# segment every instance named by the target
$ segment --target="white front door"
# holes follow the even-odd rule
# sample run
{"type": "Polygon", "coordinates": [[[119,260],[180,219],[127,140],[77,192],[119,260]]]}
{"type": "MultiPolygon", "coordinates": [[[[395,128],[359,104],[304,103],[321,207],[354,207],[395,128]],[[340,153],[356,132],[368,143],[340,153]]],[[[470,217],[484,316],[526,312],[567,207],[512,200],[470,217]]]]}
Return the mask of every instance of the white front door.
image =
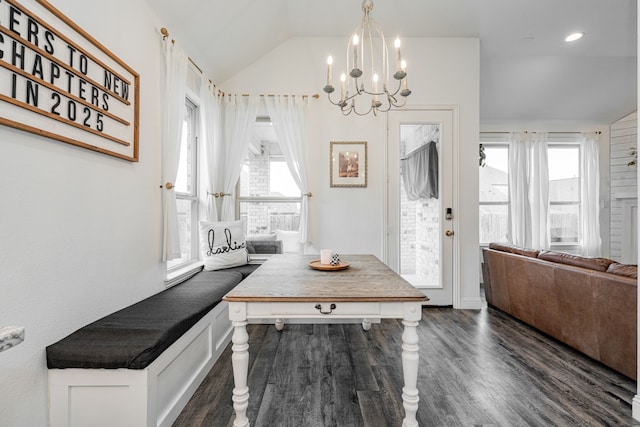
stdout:
{"type": "Polygon", "coordinates": [[[454,139],[453,110],[404,110],[388,112],[387,183],[387,265],[431,298],[428,304],[441,306],[453,304],[453,247],[455,215],[453,208],[453,143],[454,139]]]}

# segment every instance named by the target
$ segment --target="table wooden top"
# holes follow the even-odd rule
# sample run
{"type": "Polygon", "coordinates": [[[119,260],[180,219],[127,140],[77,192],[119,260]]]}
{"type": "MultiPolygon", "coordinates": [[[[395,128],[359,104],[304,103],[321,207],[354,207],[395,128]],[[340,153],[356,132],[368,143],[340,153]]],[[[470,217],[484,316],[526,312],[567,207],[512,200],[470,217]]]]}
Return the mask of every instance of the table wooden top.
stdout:
{"type": "Polygon", "coordinates": [[[342,255],[340,260],[350,263],[350,267],[344,270],[332,271],[320,271],[309,268],[309,262],[319,259],[317,255],[279,254],[271,257],[223,298],[229,302],[404,302],[429,300],[425,295],[372,255],[342,255]]]}

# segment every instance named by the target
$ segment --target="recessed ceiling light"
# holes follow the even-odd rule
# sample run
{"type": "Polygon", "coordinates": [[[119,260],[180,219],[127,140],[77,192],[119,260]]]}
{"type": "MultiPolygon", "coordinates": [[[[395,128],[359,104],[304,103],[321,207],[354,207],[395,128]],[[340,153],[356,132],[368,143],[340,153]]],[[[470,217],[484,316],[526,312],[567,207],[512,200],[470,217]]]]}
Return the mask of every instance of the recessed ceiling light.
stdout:
{"type": "Polygon", "coordinates": [[[578,40],[584,36],[584,32],[575,32],[577,33],[573,33],[567,36],[565,39],[566,42],[572,42],[578,40]]]}

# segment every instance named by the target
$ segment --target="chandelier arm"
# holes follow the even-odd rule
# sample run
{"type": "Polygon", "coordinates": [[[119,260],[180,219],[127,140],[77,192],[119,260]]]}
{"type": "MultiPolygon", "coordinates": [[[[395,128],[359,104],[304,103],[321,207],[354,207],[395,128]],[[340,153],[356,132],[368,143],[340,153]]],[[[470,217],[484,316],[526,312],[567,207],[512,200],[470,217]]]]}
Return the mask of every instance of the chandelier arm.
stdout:
{"type": "Polygon", "coordinates": [[[396,89],[393,93],[389,93],[389,95],[393,97],[399,93],[401,89],[402,83],[402,81],[400,80],[398,80],[398,84],[396,89]]]}
{"type": "MultiPolygon", "coordinates": [[[[382,54],[382,71],[382,82],[384,83],[388,82],[388,75],[389,77],[388,68],[388,48],[384,34],[382,30],[378,24],[372,19],[372,24],[381,42],[382,54]]],[[[373,41],[370,32],[370,47],[372,53],[373,51],[373,41]]],[[[374,68],[373,64],[375,59],[372,56],[372,71],[374,68]]]]}

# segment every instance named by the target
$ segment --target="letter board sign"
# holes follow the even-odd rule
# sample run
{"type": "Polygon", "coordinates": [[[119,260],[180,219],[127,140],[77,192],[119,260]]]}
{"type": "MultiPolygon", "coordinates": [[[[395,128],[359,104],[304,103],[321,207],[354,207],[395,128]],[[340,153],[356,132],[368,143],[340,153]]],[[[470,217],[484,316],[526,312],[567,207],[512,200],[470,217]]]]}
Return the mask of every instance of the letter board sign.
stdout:
{"type": "Polygon", "coordinates": [[[45,0],[36,0],[27,7],[14,0],[0,0],[0,124],[5,125],[131,161],[138,161],[139,76],[136,72],[45,0]]]}

